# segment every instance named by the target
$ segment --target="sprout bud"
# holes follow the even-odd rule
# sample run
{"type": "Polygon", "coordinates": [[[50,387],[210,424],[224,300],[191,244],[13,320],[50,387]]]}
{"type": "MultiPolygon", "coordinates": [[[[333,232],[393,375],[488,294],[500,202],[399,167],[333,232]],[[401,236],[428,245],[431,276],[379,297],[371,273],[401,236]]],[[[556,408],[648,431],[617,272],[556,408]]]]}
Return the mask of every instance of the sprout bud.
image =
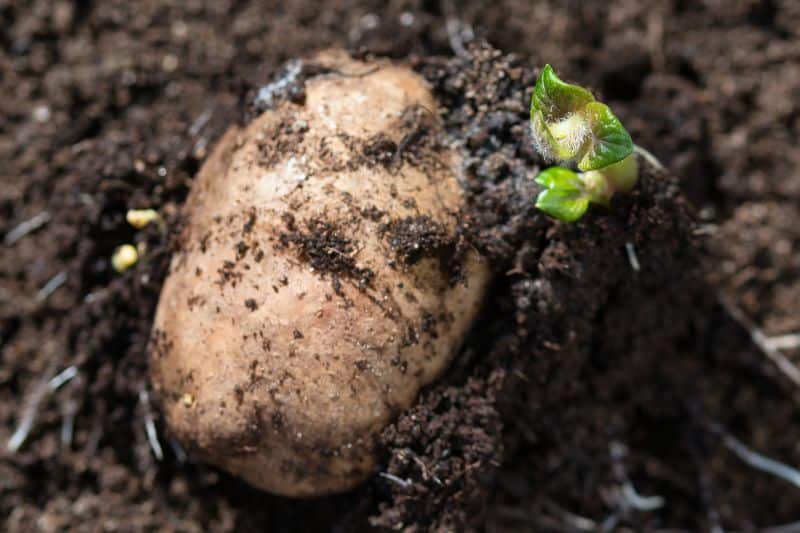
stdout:
{"type": "Polygon", "coordinates": [[[150,223],[159,219],[159,214],[154,209],[132,209],[127,212],[126,217],[127,222],[136,229],[142,229],[150,223]]]}
{"type": "Polygon", "coordinates": [[[138,262],[139,256],[137,248],[130,244],[125,244],[117,247],[112,256],[111,261],[112,266],[117,272],[122,273],[134,265],[138,262]]]}

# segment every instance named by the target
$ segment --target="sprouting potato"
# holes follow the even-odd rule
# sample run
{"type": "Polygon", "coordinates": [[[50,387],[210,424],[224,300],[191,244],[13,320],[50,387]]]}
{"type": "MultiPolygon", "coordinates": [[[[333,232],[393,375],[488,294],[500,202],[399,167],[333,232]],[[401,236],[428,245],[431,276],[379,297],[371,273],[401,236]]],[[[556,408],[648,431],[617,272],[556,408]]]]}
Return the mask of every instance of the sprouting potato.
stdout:
{"type": "Polygon", "coordinates": [[[304,104],[284,102],[260,115],[244,128],[234,126],[223,136],[200,171],[185,207],[186,221],[157,310],[151,352],[151,378],[172,433],[199,456],[262,489],[278,494],[305,497],[345,491],[364,480],[376,470],[375,437],[396,414],[414,404],[421,387],[441,376],[460,345],[480,307],[489,278],[488,266],[459,240],[458,217],[465,201],[457,180],[460,158],[444,141],[436,103],[424,80],[410,69],[387,62],[358,62],[340,51],[321,53],[313,62],[330,70],[306,81],[304,104]]]}

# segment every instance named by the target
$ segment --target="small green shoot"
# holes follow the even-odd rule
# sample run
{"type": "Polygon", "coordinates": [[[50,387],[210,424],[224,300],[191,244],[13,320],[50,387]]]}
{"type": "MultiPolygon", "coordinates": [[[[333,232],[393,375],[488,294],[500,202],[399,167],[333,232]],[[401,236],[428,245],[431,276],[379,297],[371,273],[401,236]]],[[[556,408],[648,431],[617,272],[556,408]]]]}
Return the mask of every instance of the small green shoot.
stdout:
{"type": "Polygon", "coordinates": [[[536,182],[544,188],[537,198],[536,207],[558,219],[569,222],[580,219],[588,208],[590,198],[583,183],[575,172],[567,168],[555,166],[547,169],[539,174],[536,178],[536,182]]]}
{"type": "Polygon", "coordinates": [[[536,180],[544,189],[538,196],[536,206],[555,218],[569,222],[580,219],[592,203],[608,206],[615,192],[631,192],[638,179],[638,166],[633,155],[634,145],[629,134],[607,105],[597,101],[590,92],[582,87],[566,83],[558,78],[550,65],[546,65],[537,81],[532,97],[530,114],[534,142],[538,151],[545,159],[568,165],[575,165],[580,173],[564,167],[552,167],[540,173],[536,180]]]}

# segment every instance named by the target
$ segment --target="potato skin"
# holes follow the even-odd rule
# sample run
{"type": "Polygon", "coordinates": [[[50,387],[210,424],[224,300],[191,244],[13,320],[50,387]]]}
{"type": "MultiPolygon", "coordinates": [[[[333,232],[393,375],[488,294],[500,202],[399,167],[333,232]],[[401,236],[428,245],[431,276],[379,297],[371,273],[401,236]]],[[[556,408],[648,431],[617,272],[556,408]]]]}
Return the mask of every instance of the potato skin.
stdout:
{"type": "Polygon", "coordinates": [[[197,177],[186,205],[187,222],[163,288],[155,320],[150,360],[151,379],[172,433],[200,456],[268,492],[304,498],[344,491],[364,480],[376,469],[375,437],[398,412],[414,404],[421,387],[442,375],[478,311],[489,277],[488,268],[473,251],[462,260],[465,282],[451,283],[439,257],[425,256],[412,264],[403,263],[390,233],[405,221],[417,221],[453,238],[463,196],[456,178],[460,160],[453,149],[431,144],[418,146],[411,162],[395,156],[410,141],[404,119],[415,108],[429,115],[426,136],[441,137],[435,102],[423,79],[407,68],[386,62],[358,63],[342,52],[330,51],[313,60],[335,71],[306,81],[304,105],[285,102],[255,118],[243,131],[233,126],[218,143],[197,177]],[[364,154],[383,146],[390,157],[382,165],[364,154]]]}

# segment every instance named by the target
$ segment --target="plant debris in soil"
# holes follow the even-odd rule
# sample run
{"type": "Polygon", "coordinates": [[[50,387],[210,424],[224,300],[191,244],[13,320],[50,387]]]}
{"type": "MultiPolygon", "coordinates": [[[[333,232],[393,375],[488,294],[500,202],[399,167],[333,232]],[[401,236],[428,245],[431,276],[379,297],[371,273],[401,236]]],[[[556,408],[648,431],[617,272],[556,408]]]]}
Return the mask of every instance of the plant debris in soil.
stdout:
{"type": "MultiPolygon", "coordinates": [[[[775,477],[753,469],[726,448],[720,427],[764,455],[790,465],[800,465],[797,443],[798,394],[716,301],[720,289],[772,336],[796,333],[796,209],[800,188],[796,144],[799,76],[795,67],[800,14],[792,0],[718,5],[699,2],[464,2],[456,12],[450,2],[301,1],[266,7],[262,2],[41,2],[1,5],[0,86],[7,97],[0,101],[0,229],[4,236],[0,258],[0,438],[15,445],[0,456],[0,510],[7,531],[121,528],[196,531],[405,529],[514,531],[630,529],[751,530],[796,521],[800,492],[775,477]],[[291,60],[331,45],[407,60],[431,82],[443,110],[446,128],[465,153],[464,183],[472,209],[463,216],[462,238],[488,256],[497,274],[485,312],[444,380],[430,388],[381,435],[385,469],[351,494],[307,502],[268,496],[192,459],[169,437],[147,392],[145,360],[152,317],[180,223],[180,206],[209,148],[234,118],[252,116],[260,89],[293,72],[291,60]],[[544,62],[556,64],[565,78],[594,87],[611,104],[638,143],[651,149],[677,176],[647,175],[635,193],[571,226],[557,225],[533,209],[539,161],[526,134],[528,90],[544,62]],[[143,250],[139,264],[120,276],[108,263],[116,246],[129,242],[143,250]],[[124,221],[130,208],[158,208],[169,233],[153,224],[138,232],[124,221]],[[468,45],[475,32],[497,47],[468,45]]],[[[400,147],[376,140],[361,150],[365,160],[391,167],[414,160],[413,144],[429,138],[411,128],[400,147]]],[[[301,75],[268,95],[302,101],[301,75]]],[[[423,249],[438,250],[434,230],[418,236],[423,249]]],[[[302,226],[296,245],[302,249],[302,235],[336,230],[302,226]]],[[[417,258],[401,240],[399,257],[417,258]]]]}

